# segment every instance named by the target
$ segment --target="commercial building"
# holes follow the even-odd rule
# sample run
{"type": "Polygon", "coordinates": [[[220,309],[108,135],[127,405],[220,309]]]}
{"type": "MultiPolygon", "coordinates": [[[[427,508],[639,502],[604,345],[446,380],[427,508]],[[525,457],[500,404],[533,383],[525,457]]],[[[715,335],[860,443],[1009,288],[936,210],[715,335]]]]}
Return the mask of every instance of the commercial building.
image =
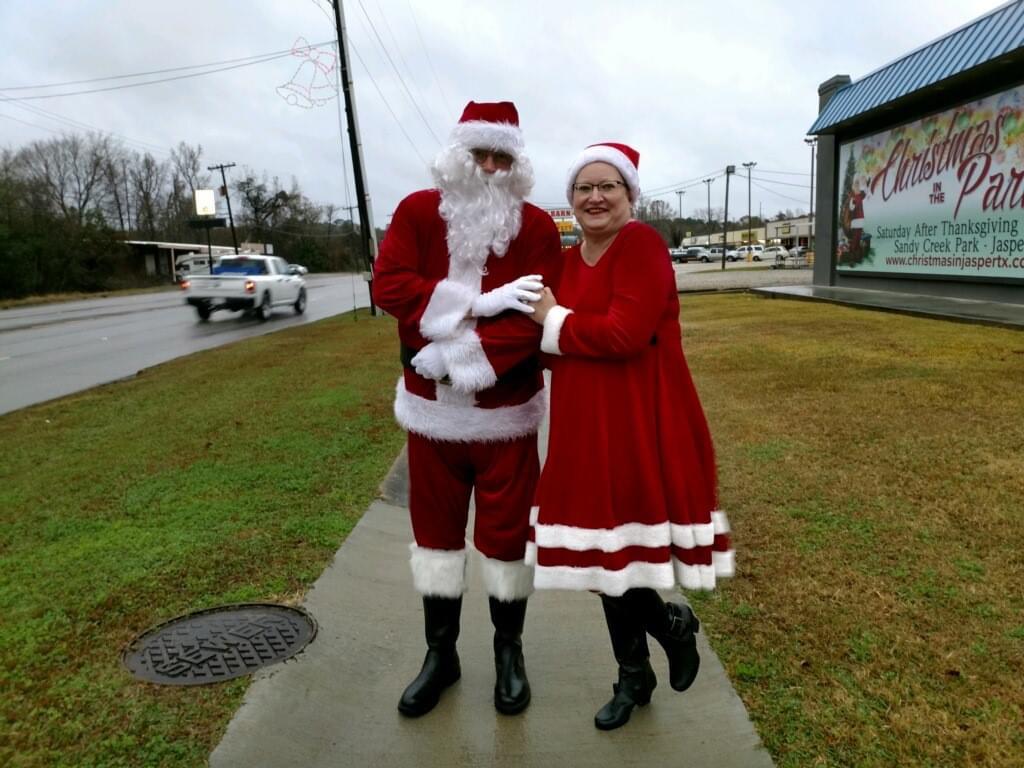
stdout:
{"type": "Polygon", "coordinates": [[[819,86],[819,116],[808,132],[817,136],[818,188],[816,198],[814,285],[865,289],[1024,304],[1024,0],[1013,0],[856,81],[839,74],[819,86]]]}

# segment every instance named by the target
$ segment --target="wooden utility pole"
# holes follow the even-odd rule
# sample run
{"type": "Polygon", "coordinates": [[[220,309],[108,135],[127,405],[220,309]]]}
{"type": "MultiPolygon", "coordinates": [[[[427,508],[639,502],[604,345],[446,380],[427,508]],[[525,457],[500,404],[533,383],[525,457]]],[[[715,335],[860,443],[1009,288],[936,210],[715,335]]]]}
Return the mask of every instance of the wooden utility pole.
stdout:
{"type": "MultiPolygon", "coordinates": [[[[239,251],[235,228],[233,223],[233,219],[227,182],[226,183],[225,169],[234,167],[236,163],[229,163],[210,166],[206,169],[210,171],[219,170],[222,177],[222,187],[226,199],[228,212],[228,218],[233,241],[235,255],[238,255],[239,251]]],[[[211,257],[211,274],[212,272],[212,255],[211,257]]]]}
{"type": "Polygon", "coordinates": [[[341,0],[332,0],[335,14],[336,31],[339,54],[339,65],[341,69],[342,90],[344,95],[348,130],[358,208],[360,219],[360,229],[362,252],[367,272],[366,276],[370,295],[370,307],[371,315],[376,314],[372,291],[374,254],[371,248],[371,236],[375,246],[376,240],[365,188],[361,150],[355,111],[355,105],[351,90],[350,69],[347,50],[344,43],[346,39],[341,0]]]}

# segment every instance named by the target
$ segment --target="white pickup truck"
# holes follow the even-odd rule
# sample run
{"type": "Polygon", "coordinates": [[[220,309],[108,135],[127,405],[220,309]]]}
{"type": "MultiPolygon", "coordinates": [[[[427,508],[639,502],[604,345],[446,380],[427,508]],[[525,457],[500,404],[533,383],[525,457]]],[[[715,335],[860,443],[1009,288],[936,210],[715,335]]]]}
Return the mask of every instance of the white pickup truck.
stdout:
{"type": "Polygon", "coordinates": [[[194,307],[201,321],[207,321],[215,310],[253,311],[261,322],[267,321],[275,306],[291,306],[298,315],[305,311],[307,299],[304,275],[306,271],[304,267],[289,264],[280,257],[251,254],[223,256],[210,275],[196,275],[185,280],[180,284],[185,294],[185,303],[194,307]]]}

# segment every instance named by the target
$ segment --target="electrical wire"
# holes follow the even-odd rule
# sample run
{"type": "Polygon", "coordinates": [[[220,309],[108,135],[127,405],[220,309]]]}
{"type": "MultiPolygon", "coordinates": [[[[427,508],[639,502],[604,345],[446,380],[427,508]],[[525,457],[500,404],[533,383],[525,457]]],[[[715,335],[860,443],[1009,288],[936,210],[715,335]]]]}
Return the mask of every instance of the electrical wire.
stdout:
{"type": "Polygon", "coordinates": [[[757,183],[752,181],[753,185],[778,197],[784,198],[784,199],[803,204],[807,201],[803,200],[800,200],[783,194],[757,183]]]}
{"type": "Polygon", "coordinates": [[[326,45],[329,41],[300,48],[294,48],[282,51],[253,55],[253,56],[206,63],[194,65],[190,65],[133,73],[45,84],[21,86],[0,87],[0,91],[39,90],[49,88],[83,84],[138,77],[174,72],[247,62],[258,63],[267,56],[273,56],[290,55],[293,51],[309,49],[321,45],[326,45]]]}
{"type": "Polygon", "coordinates": [[[770,179],[766,179],[756,175],[751,177],[767,183],[795,187],[806,189],[810,189],[810,184],[799,184],[774,180],[770,179]]]}
{"type": "Polygon", "coordinates": [[[361,9],[369,24],[372,31],[385,55],[395,72],[403,89],[404,89],[424,125],[440,147],[442,143],[430,125],[408,87],[380,37],[372,20],[366,10],[361,0],[358,0],[361,9]]]}
{"type": "Polygon", "coordinates": [[[436,84],[444,102],[446,108],[450,114],[454,114],[454,111],[438,76],[427,47],[424,41],[415,13],[409,0],[407,0],[407,5],[420,42],[434,78],[436,84]]]}
{"type": "Polygon", "coordinates": [[[211,74],[232,70],[264,63],[292,55],[292,49],[284,53],[268,55],[261,58],[230,66],[221,67],[200,72],[127,84],[53,94],[44,94],[12,97],[0,95],[0,103],[27,101],[75,96],[133,88],[199,77],[211,74]]]}

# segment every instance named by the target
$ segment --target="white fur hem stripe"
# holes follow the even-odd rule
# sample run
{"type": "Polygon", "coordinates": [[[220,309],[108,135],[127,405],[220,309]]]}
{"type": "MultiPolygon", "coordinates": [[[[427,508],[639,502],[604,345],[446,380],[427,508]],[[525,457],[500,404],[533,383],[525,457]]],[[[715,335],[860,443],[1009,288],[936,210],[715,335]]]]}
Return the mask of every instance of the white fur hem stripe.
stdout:
{"type": "Polygon", "coordinates": [[[412,571],[414,586],[417,592],[425,596],[455,598],[461,596],[466,590],[466,550],[440,550],[421,547],[413,543],[410,547],[410,566],[412,571]]]}
{"type": "Polygon", "coordinates": [[[545,353],[562,355],[559,345],[561,330],[567,316],[573,311],[557,304],[550,309],[543,323],[543,331],[541,343],[541,350],[545,353]]]}
{"type": "Polygon", "coordinates": [[[684,549],[692,549],[696,546],[712,546],[714,538],[713,524],[683,525],[666,522],[657,524],[629,523],[608,529],[582,528],[564,525],[535,525],[535,539],[537,547],[552,549],[567,549],[575,551],[598,550],[609,553],[633,546],[656,548],[673,544],[684,549]]]}
{"type": "Polygon", "coordinates": [[[584,567],[536,565],[534,584],[539,589],[594,590],[613,596],[620,596],[630,588],[647,587],[657,589],[672,589],[678,584],[685,589],[708,591],[714,590],[716,585],[716,566],[687,565],[672,557],[671,562],[653,563],[638,561],[631,563],[621,570],[609,570],[596,566],[584,567]]]}
{"type": "Polygon", "coordinates": [[[481,556],[482,564],[482,573],[486,591],[488,595],[507,602],[527,598],[533,593],[534,569],[523,560],[507,562],[481,556]]]}
{"type": "Polygon", "coordinates": [[[521,404],[491,409],[479,408],[471,404],[463,406],[431,400],[410,393],[405,389],[404,380],[400,378],[397,386],[394,410],[397,421],[405,430],[438,440],[457,442],[493,442],[513,439],[536,433],[545,414],[546,406],[545,390],[540,390],[528,401],[521,404]]]}
{"type": "Polygon", "coordinates": [[[476,294],[471,288],[446,278],[438,282],[420,319],[420,332],[426,339],[435,340],[451,338],[458,331],[462,330],[459,325],[466,320],[476,294]]]}

